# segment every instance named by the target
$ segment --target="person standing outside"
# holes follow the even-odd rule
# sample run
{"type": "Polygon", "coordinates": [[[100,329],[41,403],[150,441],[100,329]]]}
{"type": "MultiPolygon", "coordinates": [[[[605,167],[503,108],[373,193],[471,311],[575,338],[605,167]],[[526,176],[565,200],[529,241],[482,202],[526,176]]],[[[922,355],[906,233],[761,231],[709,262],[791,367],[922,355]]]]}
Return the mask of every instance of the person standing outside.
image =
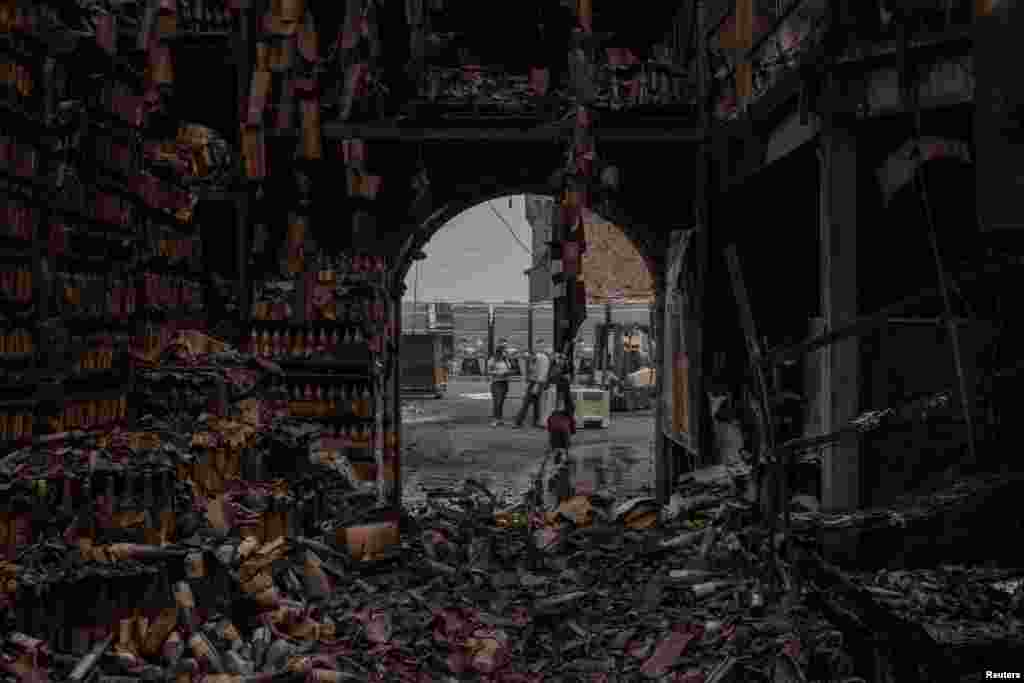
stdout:
{"type": "Polygon", "coordinates": [[[491,379],[491,391],[493,403],[493,420],[492,427],[503,426],[503,415],[504,403],[508,393],[509,385],[509,376],[511,372],[511,365],[507,357],[505,340],[501,340],[495,349],[495,353],[488,363],[488,374],[491,379]]]}
{"type": "Polygon", "coordinates": [[[544,393],[548,386],[548,379],[550,368],[550,359],[542,349],[543,340],[538,339],[534,342],[537,350],[532,360],[528,378],[527,386],[519,412],[516,419],[516,427],[522,427],[531,404],[533,408],[533,427],[544,427],[540,422],[540,416],[543,410],[544,393]]]}

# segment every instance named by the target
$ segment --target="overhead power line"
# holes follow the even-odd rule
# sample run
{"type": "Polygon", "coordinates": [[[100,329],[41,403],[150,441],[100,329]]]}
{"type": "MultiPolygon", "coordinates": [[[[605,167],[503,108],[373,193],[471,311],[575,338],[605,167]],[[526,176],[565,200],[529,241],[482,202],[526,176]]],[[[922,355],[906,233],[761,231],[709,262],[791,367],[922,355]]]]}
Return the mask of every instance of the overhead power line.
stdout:
{"type": "Polygon", "coordinates": [[[503,222],[516,242],[521,246],[528,255],[532,258],[532,252],[519,238],[512,227],[504,217],[494,209],[493,205],[488,201],[488,206],[492,212],[503,222]]]}

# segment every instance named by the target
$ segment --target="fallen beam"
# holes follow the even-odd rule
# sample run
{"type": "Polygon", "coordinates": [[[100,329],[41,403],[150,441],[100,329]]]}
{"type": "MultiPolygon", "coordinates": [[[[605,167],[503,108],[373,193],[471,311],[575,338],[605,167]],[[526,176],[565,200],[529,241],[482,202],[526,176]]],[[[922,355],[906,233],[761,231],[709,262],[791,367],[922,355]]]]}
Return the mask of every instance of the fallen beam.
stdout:
{"type": "Polygon", "coordinates": [[[950,661],[946,654],[922,625],[899,616],[877,602],[869,591],[851,581],[842,571],[823,560],[816,551],[797,544],[794,548],[795,560],[801,575],[809,581],[805,585],[813,603],[850,638],[859,644],[862,656],[872,651],[876,681],[943,680],[940,672],[949,671],[950,661]],[[846,606],[834,598],[839,598],[846,606]]]}
{"type": "MultiPolygon", "coordinates": [[[[563,127],[545,126],[531,128],[513,127],[491,128],[462,126],[423,127],[388,124],[352,124],[331,122],[323,124],[323,135],[329,139],[345,139],[354,138],[377,141],[414,142],[505,142],[509,143],[554,142],[563,140],[568,133],[563,127]]],[[[609,128],[595,127],[594,136],[598,141],[619,142],[640,142],[661,143],[668,142],[698,144],[705,139],[703,132],[694,128],[650,125],[641,127],[621,128],[609,128]]]]}
{"type": "Polygon", "coordinates": [[[833,330],[793,345],[772,349],[764,358],[765,364],[778,365],[788,360],[796,360],[809,353],[849,337],[864,335],[889,324],[889,320],[894,314],[902,312],[910,306],[940,296],[938,288],[930,288],[881,309],[875,313],[859,317],[833,330]]]}
{"type": "MultiPolygon", "coordinates": [[[[971,25],[951,26],[941,31],[924,33],[910,38],[907,46],[908,56],[918,62],[969,55],[974,45],[974,31],[971,25]]],[[[843,54],[838,56],[833,66],[837,72],[843,73],[849,70],[871,70],[883,67],[899,65],[901,57],[898,41],[890,41],[885,43],[861,42],[855,44],[843,54]]]]}

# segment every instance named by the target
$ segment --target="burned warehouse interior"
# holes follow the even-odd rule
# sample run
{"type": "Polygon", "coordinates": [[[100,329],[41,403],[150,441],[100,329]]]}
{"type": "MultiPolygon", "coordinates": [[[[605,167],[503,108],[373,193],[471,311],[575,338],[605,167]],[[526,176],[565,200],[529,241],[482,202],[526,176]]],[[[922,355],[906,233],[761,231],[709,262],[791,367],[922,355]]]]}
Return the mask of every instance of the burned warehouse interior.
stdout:
{"type": "Polygon", "coordinates": [[[1024,671],[1024,567],[1018,548],[1024,475],[1015,448],[1024,330],[1016,309],[1024,266],[1024,92],[1020,78],[1024,6],[1019,0],[676,0],[628,4],[595,0],[0,0],[0,470],[0,680],[9,681],[263,683],[290,681],[804,683],[1018,680],[1024,671]],[[446,272],[460,300],[429,293],[446,272]]]}

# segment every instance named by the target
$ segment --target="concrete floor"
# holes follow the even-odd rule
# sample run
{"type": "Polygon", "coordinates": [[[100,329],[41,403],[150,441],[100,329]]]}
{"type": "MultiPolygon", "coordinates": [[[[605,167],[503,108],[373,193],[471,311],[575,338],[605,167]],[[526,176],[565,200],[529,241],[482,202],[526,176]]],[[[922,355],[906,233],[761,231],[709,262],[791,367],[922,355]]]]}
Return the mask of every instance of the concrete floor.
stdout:
{"type": "MultiPolygon", "coordinates": [[[[524,384],[513,381],[505,407],[505,427],[491,427],[491,403],[488,383],[468,378],[453,378],[444,399],[417,399],[406,401],[410,409],[403,431],[404,445],[402,462],[403,500],[413,505],[422,500],[426,490],[459,487],[466,478],[473,478],[486,484],[495,494],[508,499],[518,498],[528,487],[545,454],[548,434],[542,429],[513,427],[512,422],[521,405],[524,384]]],[[[652,490],[654,479],[653,441],[654,431],[653,410],[630,413],[613,413],[609,429],[588,428],[577,433],[573,440],[573,475],[578,493],[605,489],[618,497],[643,495],[652,490]]]]}

